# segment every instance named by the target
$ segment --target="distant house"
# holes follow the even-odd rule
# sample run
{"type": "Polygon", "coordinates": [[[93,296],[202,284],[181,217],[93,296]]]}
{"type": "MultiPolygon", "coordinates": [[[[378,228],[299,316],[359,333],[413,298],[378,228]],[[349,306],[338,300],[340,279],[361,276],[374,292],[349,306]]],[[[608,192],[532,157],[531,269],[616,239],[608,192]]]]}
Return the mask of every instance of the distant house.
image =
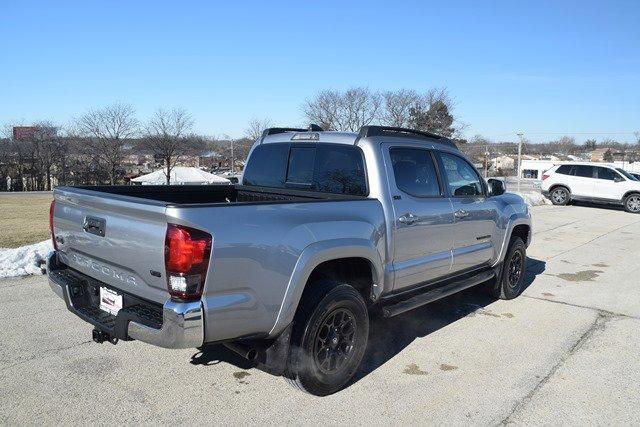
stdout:
{"type": "Polygon", "coordinates": [[[600,162],[605,161],[605,157],[606,153],[611,153],[611,149],[609,148],[599,148],[594,150],[589,153],[589,157],[592,162],[600,162]]]}
{"type": "Polygon", "coordinates": [[[547,155],[542,157],[541,156],[540,160],[547,160],[555,162],[557,162],[561,161],[561,158],[555,155],[547,155]]]}
{"type": "Polygon", "coordinates": [[[509,156],[504,155],[500,156],[491,159],[491,165],[494,170],[507,170],[515,168],[515,162],[514,158],[509,156]]]}

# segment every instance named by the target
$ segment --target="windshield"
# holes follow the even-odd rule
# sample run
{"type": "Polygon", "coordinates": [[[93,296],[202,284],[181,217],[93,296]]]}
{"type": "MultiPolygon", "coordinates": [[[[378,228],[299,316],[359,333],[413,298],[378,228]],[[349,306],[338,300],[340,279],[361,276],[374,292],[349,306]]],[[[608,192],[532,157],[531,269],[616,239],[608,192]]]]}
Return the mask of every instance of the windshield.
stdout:
{"type": "Polygon", "coordinates": [[[637,178],[628,172],[620,168],[616,168],[616,170],[622,174],[628,179],[632,181],[639,181],[637,178]]]}

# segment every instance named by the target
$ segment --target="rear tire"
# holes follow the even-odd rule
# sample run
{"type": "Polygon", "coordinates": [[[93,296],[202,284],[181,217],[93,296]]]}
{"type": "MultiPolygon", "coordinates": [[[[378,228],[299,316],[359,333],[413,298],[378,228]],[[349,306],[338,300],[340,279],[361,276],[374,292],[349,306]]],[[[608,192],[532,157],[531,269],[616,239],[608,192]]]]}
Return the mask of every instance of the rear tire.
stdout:
{"type": "Polygon", "coordinates": [[[640,193],[636,193],[628,195],[623,202],[625,210],[628,212],[637,214],[640,213],[640,193]]]}
{"type": "Polygon", "coordinates": [[[526,246],[523,240],[517,236],[511,237],[511,240],[502,267],[500,275],[491,286],[490,291],[491,295],[495,298],[503,299],[507,300],[515,298],[521,294],[524,289],[524,279],[526,268],[526,246]]]}
{"type": "Polygon", "coordinates": [[[567,188],[563,187],[554,187],[550,193],[550,197],[552,204],[562,206],[567,204],[570,200],[570,194],[567,188]]]}
{"type": "Polygon", "coordinates": [[[336,392],[343,388],[357,372],[366,349],[369,331],[369,319],[366,304],[359,292],[351,286],[328,280],[312,283],[310,289],[304,294],[293,323],[290,354],[285,375],[288,381],[298,389],[317,396],[325,396],[336,392]]]}

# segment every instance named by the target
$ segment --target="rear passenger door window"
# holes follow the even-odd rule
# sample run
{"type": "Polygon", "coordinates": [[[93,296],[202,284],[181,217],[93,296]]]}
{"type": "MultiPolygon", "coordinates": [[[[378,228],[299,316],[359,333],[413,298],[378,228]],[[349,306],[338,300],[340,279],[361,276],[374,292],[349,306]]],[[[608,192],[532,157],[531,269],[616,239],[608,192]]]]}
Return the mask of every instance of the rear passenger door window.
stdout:
{"type": "Polygon", "coordinates": [[[442,173],[444,176],[450,195],[454,197],[471,197],[484,195],[484,188],[482,180],[474,168],[464,159],[455,155],[443,152],[439,152],[440,157],[443,169],[442,173]]]}
{"type": "Polygon", "coordinates": [[[368,195],[364,162],[362,153],[358,148],[351,146],[343,146],[336,144],[319,145],[316,150],[313,181],[312,188],[315,191],[340,194],[363,196],[368,195]]]}
{"type": "Polygon", "coordinates": [[[390,154],[394,176],[397,188],[410,195],[417,197],[437,197],[441,196],[440,187],[434,163],[430,151],[424,149],[404,148],[390,148],[390,154]]]}

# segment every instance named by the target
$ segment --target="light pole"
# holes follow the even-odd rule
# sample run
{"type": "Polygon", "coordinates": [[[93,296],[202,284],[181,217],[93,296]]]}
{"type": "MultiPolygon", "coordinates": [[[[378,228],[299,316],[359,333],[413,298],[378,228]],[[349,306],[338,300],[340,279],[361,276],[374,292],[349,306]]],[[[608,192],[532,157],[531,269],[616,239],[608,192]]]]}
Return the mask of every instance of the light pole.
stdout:
{"type": "Polygon", "coordinates": [[[524,133],[520,132],[516,134],[519,138],[518,148],[517,165],[517,191],[520,192],[521,174],[521,155],[523,140],[523,134],[524,133]]]}

